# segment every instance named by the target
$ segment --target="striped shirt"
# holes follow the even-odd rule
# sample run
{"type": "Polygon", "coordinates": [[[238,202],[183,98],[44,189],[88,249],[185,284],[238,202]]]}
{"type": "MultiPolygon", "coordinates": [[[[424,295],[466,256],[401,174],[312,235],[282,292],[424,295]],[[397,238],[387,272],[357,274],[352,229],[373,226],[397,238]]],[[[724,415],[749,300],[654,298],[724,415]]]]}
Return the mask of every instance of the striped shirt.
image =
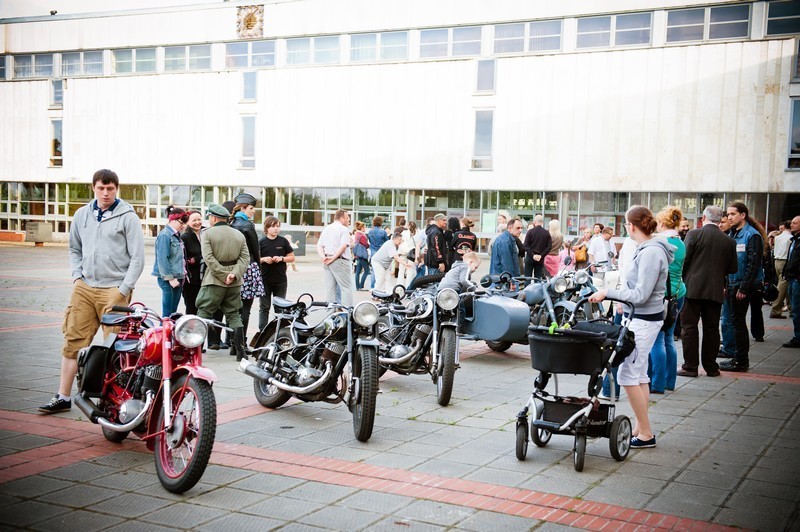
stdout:
{"type": "Polygon", "coordinates": [[[335,255],[342,246],[346,246],[341,258],[348,260],[352,260],[352,255],[350,249],[351,238],[349,230],[339,220],[335,220],[324,228],[320,235],[317,245],[318,249],[322,249],[323,253],[326,257],[335,255]]]}

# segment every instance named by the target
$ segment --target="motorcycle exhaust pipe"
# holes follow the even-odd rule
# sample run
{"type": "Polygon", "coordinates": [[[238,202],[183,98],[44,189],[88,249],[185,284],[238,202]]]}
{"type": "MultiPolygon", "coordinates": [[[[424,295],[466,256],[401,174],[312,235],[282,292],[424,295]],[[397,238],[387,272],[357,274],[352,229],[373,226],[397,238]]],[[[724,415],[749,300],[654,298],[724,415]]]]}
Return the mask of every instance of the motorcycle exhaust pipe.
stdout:
{"type": "Polygon", "coordinates": [[[145,403],[140,413],[133,419],[131,421],[124,424],[118,424],[111,422],[104,418],[98,418],[97,423],[102,426],[102,427],[115,432],[125,432],[133,430],[141,424],[147,415],[153,402],[155,395],[152,391],[147,391],[145,403]]]}
{"type": "Polygon", "coordinates": [[[243,359],[237,368],[237,370],[251,377],[260,381],[274,386],[282,390],[293,394],[302,395],[312,392],[321,387],[330,377],[333,371],[333,365],[330,361],[326,361],[326,368],[324,374],[317,380],[311,384],[305,387],[299,387],[290,385],[282,382],[275,378],[268,370],[259,367],[246,359],[243,359]]]}
{"type": "Polygon", "coordinates": [[[419,352],[422,346],[422,342],[417,341],[414,348],[407,354],[397,358],[389,357],[385,357],[379,356],[378,359],[379,363],[384,364],[402,364],[406,362],[419,352]]]}
{"type": "Polygon", "coordinates": [[[88,419],[93,423],[97,424],[99,419],[105,418],[106,414],[102,411],[98,410],[94,402],[81,394],[79,394],[73,397],[75,404],[88,419]]]}

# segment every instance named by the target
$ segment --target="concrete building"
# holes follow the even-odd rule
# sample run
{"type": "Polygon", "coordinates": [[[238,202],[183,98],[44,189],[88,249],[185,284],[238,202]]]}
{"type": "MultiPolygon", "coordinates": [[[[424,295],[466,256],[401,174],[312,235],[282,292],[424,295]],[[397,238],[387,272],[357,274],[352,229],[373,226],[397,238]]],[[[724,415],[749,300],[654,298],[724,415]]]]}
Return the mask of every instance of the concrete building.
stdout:
{"type": "Polygon", "coordinates": [[[473,218],[482,237],[494,234],[498,214],[556,217],[570,236],[599,220],[624,235],[623,213],[631,204],[677,205],[695,222],[705,205],[744,201],[757,219],[771,225],[800,211],[800,74],[797,61],[800,1],[583,0],[490,2],[483,0],[313,0],[154,2],[115,2],[115,12],[98,0],[0,3],[0,229],[23,229],[28,221],[51,222],[56,233],[67,232],[73,211],[91,199],[90,177],[97,168],[113,168],[123,181],[121,196],[134,205],[153,236],[164,223],[163,208],[170,204],[200,208],[246,191],[260,198],[256,223],[269,211],[282,218],[286,230],[306,231],[310,242],[341,206],[365,221],[380,213],[390,226],[402,217],[420,223],[437,212],[473,218]]]}

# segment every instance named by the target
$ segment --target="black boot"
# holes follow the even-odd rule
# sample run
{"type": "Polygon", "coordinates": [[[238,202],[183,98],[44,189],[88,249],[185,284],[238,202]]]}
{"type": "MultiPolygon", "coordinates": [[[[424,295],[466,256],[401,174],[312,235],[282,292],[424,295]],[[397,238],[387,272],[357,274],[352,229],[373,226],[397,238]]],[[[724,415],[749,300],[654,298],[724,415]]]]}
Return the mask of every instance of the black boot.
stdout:
{"type": "Polygon", "coordinates": [[[724,361],[719,364],[719,368],[724,371],[740,372],[744,372],[748,371],[749,367],[749,359],[732,359],[729,361],[724,361]]]}
{"type": "Polygon", "coordinates": [[[248,354],[244,332],[244,328],[240,327],[235,329],[232,345],[232,350],[236,356],[237,361],[248,358],[248,354]]]}
{"type": "Polygon", "coordinates": [[[221,334],[219,329],[215,327],[209,327],[207,339],[208,348],[212,350],[220,350],[220,336],[221,334]]]}

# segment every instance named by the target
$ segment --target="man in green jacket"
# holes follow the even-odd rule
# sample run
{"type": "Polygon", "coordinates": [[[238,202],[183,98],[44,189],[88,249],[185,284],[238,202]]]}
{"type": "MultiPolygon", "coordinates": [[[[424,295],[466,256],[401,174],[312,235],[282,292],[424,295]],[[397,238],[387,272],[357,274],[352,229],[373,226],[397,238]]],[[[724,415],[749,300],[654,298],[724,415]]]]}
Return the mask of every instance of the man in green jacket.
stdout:
{"type": "Polygon", "coordinates": [[[210,319],[218,309],[226,316],[226,323],[235,330],[233,340],[237,361],[247,356],[246,348],[244,344],[244,332],[240,312],[242,304],[240,293],[243,276],[249,262],[249,254],[244,236],[241,232],[227,225],[227,221],[230,215],[227,209],[219,205],[211,203],[208,208],[207,216],[211,227],[202,232],[201,247],[205,271],[196,302],[199,316],[210,319]]]}

